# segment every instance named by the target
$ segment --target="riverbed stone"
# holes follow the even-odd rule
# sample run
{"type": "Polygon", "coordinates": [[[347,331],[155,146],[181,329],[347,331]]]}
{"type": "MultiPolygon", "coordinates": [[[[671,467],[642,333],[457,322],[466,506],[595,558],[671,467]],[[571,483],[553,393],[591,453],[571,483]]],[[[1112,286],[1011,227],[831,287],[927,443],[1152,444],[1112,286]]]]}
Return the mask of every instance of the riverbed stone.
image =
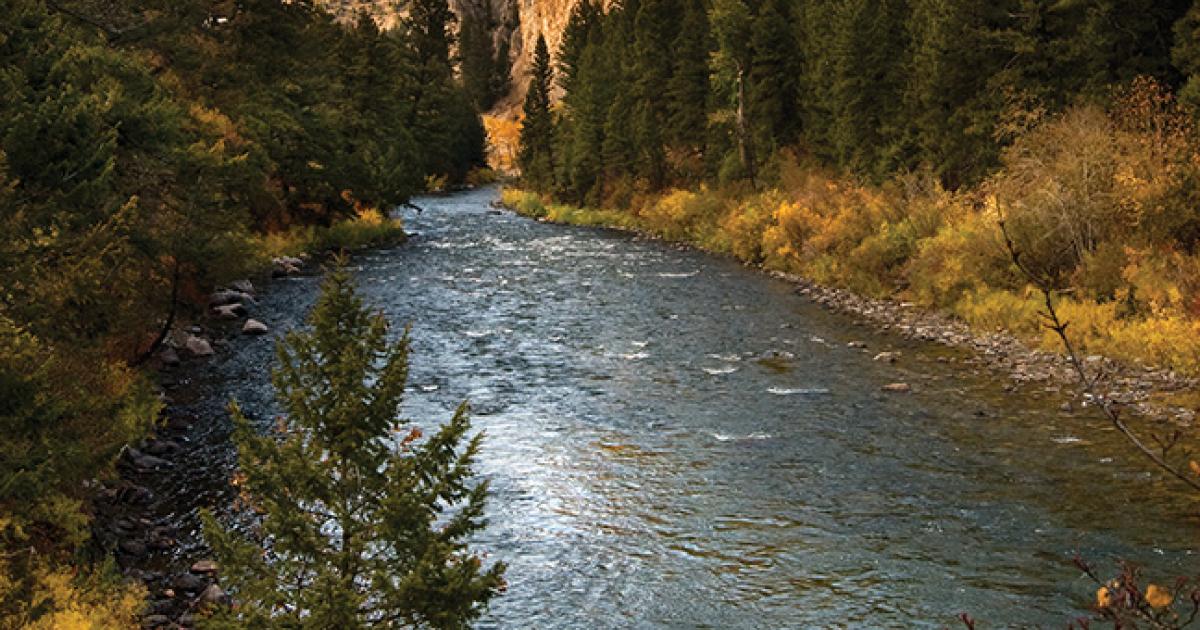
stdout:
{"type": "Polygon", "coordinates": [[[873,358],[874,361],[890,363],[896,363],[900,357],[900,352],[886,351],[876,354],[873,358]]]}
{"type": "Polygon", "coordinates": [[[218,563],[211,559],[203,559],[193,563],[190,569],[192,573],[201,574],[210,574],[218,572],[219,567],[218,563]]]}
{"type": "Polygon", "coordinates": [[[178,576],[173,580],[172,585],[177,591],[198,592],[206,588],[210,584],[206,579],[198,575],[190,573],[186,573],[178,576]]]}
{"type": "Polygon", "coordinates": [[[912,388],[908,383],[900,382],[886,384],[882,387],[882,391],[893,393],[906,393],[910,392],[912,388]]]}
{"type": "Polygon", "coordinates": [[[181,361],[175,349],[169,346],[165,346],[158,352],[158,357],[163,366],[170,367],[176,367],[180,365],[181,361]]]}
{"type": "Polygon", "coordinates": [[[171,462],[156,456],[147,454],[135,448],[128,448],[126,452],[126,458],[136,468],[147,470],[152,470],[166,468],[172,466],[171,462]]]}
{"type": "Polygon", "coordinates": [[[269,333],[269,329],[266,325],[259,321],[254,319],[247,319],[242,328],[242,333],[249,335],[260,335],[269,333]]]}
{"type": "Polygon", "coordinates": [[[215,306],[212,310],[213,314],[217,319],[226,320],[235,320],[246,315],[247,313],[246,309],[241,302],[215,306]]]}
{"type": "Polygon", "coordinates": [[[185,343],[185,349],[192,355],[196,357],[208,357],[214,354],[211,344],[205,339],[193,335],[188,337],[185,343]]]}
{"type": "Polygon", "coordinates": [[[235,290],[226,290],[216,291],[209,296],[208,307],[215,308],[219,306],[241,303],[254,303],[255,299],[252,295],[246,292],[235,290]]]}
{"type": "Polygon", "coordinates": [[[147,548],[145,544],[136,540],[124,540],[119,545],[120,550],[130,555],[139,557],[147,554],[147,548]]]}
{"type": "Polygon", "coordinates": [[[230,289],[246,294],[253,295],[256,293],[255,289],[251,281],[247,279],[241,279],[230,283],[230,289]]]}
{"type": "Polygon", "coordinates": [[[225,597],[225,593],[219,586],[214,583],[207,586],[201,594],[199,598],[200,603],[205,604],[217,604],[222,603],[225,597]]]}

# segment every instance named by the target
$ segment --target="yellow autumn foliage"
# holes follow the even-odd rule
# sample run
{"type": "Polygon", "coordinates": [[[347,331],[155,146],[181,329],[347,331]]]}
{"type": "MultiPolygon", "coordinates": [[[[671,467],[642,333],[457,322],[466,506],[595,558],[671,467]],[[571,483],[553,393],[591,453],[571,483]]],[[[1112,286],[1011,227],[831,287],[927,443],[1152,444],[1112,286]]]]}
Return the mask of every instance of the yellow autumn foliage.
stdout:
{"type": "Polygon", "coordinates": [[[1111,112],[1085,105],[1047,119],[1006,149],[1003,169],[977,188],[950,192],[927,174],[901,175],[879,186],[866,186],[817,167],[805,166],[786,153],[777,157],[777,186],[758,191],[731,184],[720,190],[671,190],[654,197],[632,185],[614,186],[607,206],[628,211],[610,211],[551,205],[513,190],[504,194],[505,203],[527,214],[564,222],[626,227],[728,254],[746,262],[877,297],[893,297],[949,312],[984,332],[1005,329],[1047,350],[1061,350],[1060,341],[1039,326],[1040,296],[1010,260],[999,226],[1003,218],[1026,264],[1049,274],[1061,290],[1058,306],[1078,351],[1200,375],[1200,207],[1193,201],[1189,181],[1200,180],[1200,153],[1177,130],[1181,123],[1144,118],[1165,115],[1118,108],[1111,112]]]}
{"type": "Polygon", "coordinates": [[[1166,589],[1154,584],[1150,584],[1146,589],[1145,596],[1146,602],[1156,609],[1161,609],[1170,606],[1173,600],[1173,595],[1166,589]]]}

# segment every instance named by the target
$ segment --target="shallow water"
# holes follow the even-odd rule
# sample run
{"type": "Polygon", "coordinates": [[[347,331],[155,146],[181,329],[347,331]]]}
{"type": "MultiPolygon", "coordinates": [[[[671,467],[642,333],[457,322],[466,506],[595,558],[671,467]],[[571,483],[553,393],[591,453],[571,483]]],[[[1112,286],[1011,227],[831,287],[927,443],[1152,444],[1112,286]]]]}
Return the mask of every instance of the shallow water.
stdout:
{"type": "MultiPolygon", "coordinates": [[[[1138,463],[1114,434],[1092,417],[1063,415],[1054,396],[1036,389],[1005,395],[1000,377],[977,374],[954,352],[871,331],[797,296],[792,286],[723,259],[609,231],[548,225],[489,209],[494,189],[417,201],[426,212],[405,217],[416,237],[402,247],[359,255],[354,261],[363,296],[398,326],[411,322],[414,351],[406,416],[423,425],[444,422],[462,399],[473,403],[475,427],[487,433],[479,469],[493,487],[481,546],[509,564],[509,589],[479,625],[498,628],[757,627],[947,627],[964,610],[991,626],[1058,626],[1084,613],[1094,589],[1070,562],[1076,551],[1106,569],[1119,557],[1139,560],[1157,580],[1196,570],[1196,509],[1138,463]],[[913,394],[882,394],[879,387],[894,380],[912,383],[913,394]],[[874,352],[900,349],[904,354],[896,366],[870,360],[874,352]],[[849,341],[866,341],[866,350],[847,347],[849,341]]],[[[258,339],[217,365],[231,395],[257,417],[270,417],[269,339],[258,339]]],[[[297,323],[313,301],[317,278],[298,278],[276,284],[261,311],[276,331],[297,323]]]]}

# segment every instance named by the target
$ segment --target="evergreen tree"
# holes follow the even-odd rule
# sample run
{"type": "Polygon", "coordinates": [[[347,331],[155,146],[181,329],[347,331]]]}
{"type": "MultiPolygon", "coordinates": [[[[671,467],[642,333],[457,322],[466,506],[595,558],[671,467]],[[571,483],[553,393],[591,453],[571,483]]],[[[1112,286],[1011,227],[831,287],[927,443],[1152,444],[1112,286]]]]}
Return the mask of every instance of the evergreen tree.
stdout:
{"type": "Polygon", "coordinates": [[[423,440],[421,429],[398,417],[408,373],[408,335],[392,344],[387,321],[371,313],[357,296],[347,271],[342,267],[331,271],[309,320],[311,331],[292,332],[278,348],[279,367],[273,372],[273,382],[285,412],[274,435],[261,435],[235,404],[233,408],[244,498],[262,512],[259,536],[247,541],[239,532],[223,529],[210,515],[205,518],[205,533],[222,565],[222,573],[239,606],[220,610],[206,625],[216,628],[269,628],[466,627],[503,587],[501,563],[485,569],[467,547],[466,539],[481,528],[487,483],[470,484],[481,435],[468,439],[467,405],[460,406],[449,423],[423,440]]]}
{"type": "Polygon", "coordinates": [[[755,150],[749,122],[748,89],[749,73],[754,49],[750,46],[753,18],[748,6],[741,0],[716,0],[711,11],[710,18],[718,49],[714,57],[714,69],[724,77],[724,84],[732,86],[730,99],[733,104],[733,129],[737,150],[737,157],[741,171],[753,181],[755,177],[755,150]]]}
{"type": "Polygon", "coordinates": [[[1190,106],[1196,111],[1200,111],[1200,60],[1200,2],[1194,2],[1184,17],[1180,18],[1174,26],[1175,37],[1172,52],[1172,61],[1176,69],[1185,79],[1179,94],[1180,100],[1190,106]]]}
{"type": "Polygon", "coordinates": [[[788,3],[783,0],[764,0],[751,24],[750,58],[747,86],[748,114],[754,145],[765,159],[777,148],[794,143],[799,131],[797,124],[798,86],[797,82],[800,60],[797,55],[798,48],[791,25],[792,18],[788,3]]]}
{"type": "Polygon", "coordinates": [[[533,190],[549,191],[554,183],[554,125],[550,105],[550,87],[552,79],[551,60],[544,37],[539,35],[535,48],[532,75],[523,108],[524,117],[520,135],[519,162],[524,180],[533,190]]]}
{"type": "Polygon", "coordinates": [[[708,99],[711,88],[710,84],[709,59],[712,49],[707,13],[701,0],[686,0],[679,32],[672,46],[674,53],[674,64],[671,77],[666,86],[667,108],[667,138],[669,143],[692,153],[700,153],[703,148],[708,115],[708,99]]]}
{"type": "Polygon", "coordinates": [[[502,42],[500,46],[496,47],[493,32],[497,26],[490,0],[484,0],[477,10],[464,10],[461,20],[459,42],[459,54],[463,86],[478,111],[486,111],[492,108],[496,101],[508,93],[510,67],[508,42],[502,42]]]}
{"type": "Polygon", "coordinates": [[[839,165],[853,172],[881,177],[893,170],[901,160],[896,153],[903,153],[904,131],[899,120],[901,113],[897,96],[903,89],[903,61],[906,49],[903,26],[904,2],[897,0],[875,2],[848,0],[839,7],[831,56],[833,63],[830,85],[832,120],[829,139],[839,165]]]}
{"type": "Polygon", "coordinates": [[[667,104],[661,92],[671,79],[673,54],[672,45],[676,36],[676,23],[679,10],[674,0],[642,0],[634,21],[634,33],[632,74],[634,78],[635,105],[632,111],[637,162],[637,175],[645,179],[653,191],[659,189],[666,184],[667,172],[663,128],[667,118],[667,104]]]}
{"type": "Polygon", "coordinates": [[[954,188],[977,179],[995,164],[998,152],[993,133],[1000,106],[986,88],[989,78],[999,72],[1009,58],[997,33],[1009,25],[1010,8],[1007,4],[974,0],[967,2],[952,0],[913,0],[909,24],[912,52],[904,105],[906,114],[912,122],[917,159],[933,168],[948,187],[954,188]]]}

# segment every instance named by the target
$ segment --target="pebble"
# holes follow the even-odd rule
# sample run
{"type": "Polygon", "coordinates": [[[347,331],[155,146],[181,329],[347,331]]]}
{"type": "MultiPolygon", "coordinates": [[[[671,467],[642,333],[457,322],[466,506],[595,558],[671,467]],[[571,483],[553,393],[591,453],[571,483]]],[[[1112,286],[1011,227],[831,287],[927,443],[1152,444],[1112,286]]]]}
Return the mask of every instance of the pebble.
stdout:
{"type": "Polygon", "coordinates": [[[898,382],[896,383],[891,383],[883,386],[881,391],[896,393],[907,393],[911,391],[911,387],[908,383],[898,382]]]}
{"type": "Polygon", "coordinates": [[[192,564],[190,569],[192,573],[201,574],[207,574],[216,573],[219,567],[218,563],[210,559],[202,559],[192,564]]]}
{"type": "Polygon", "coordinates": [[[249,335],[259,335],[268,333],[269,329],[266,325],[259,321],[254,319],[247,319],[242,328],[242,333],[249,335]]]}

